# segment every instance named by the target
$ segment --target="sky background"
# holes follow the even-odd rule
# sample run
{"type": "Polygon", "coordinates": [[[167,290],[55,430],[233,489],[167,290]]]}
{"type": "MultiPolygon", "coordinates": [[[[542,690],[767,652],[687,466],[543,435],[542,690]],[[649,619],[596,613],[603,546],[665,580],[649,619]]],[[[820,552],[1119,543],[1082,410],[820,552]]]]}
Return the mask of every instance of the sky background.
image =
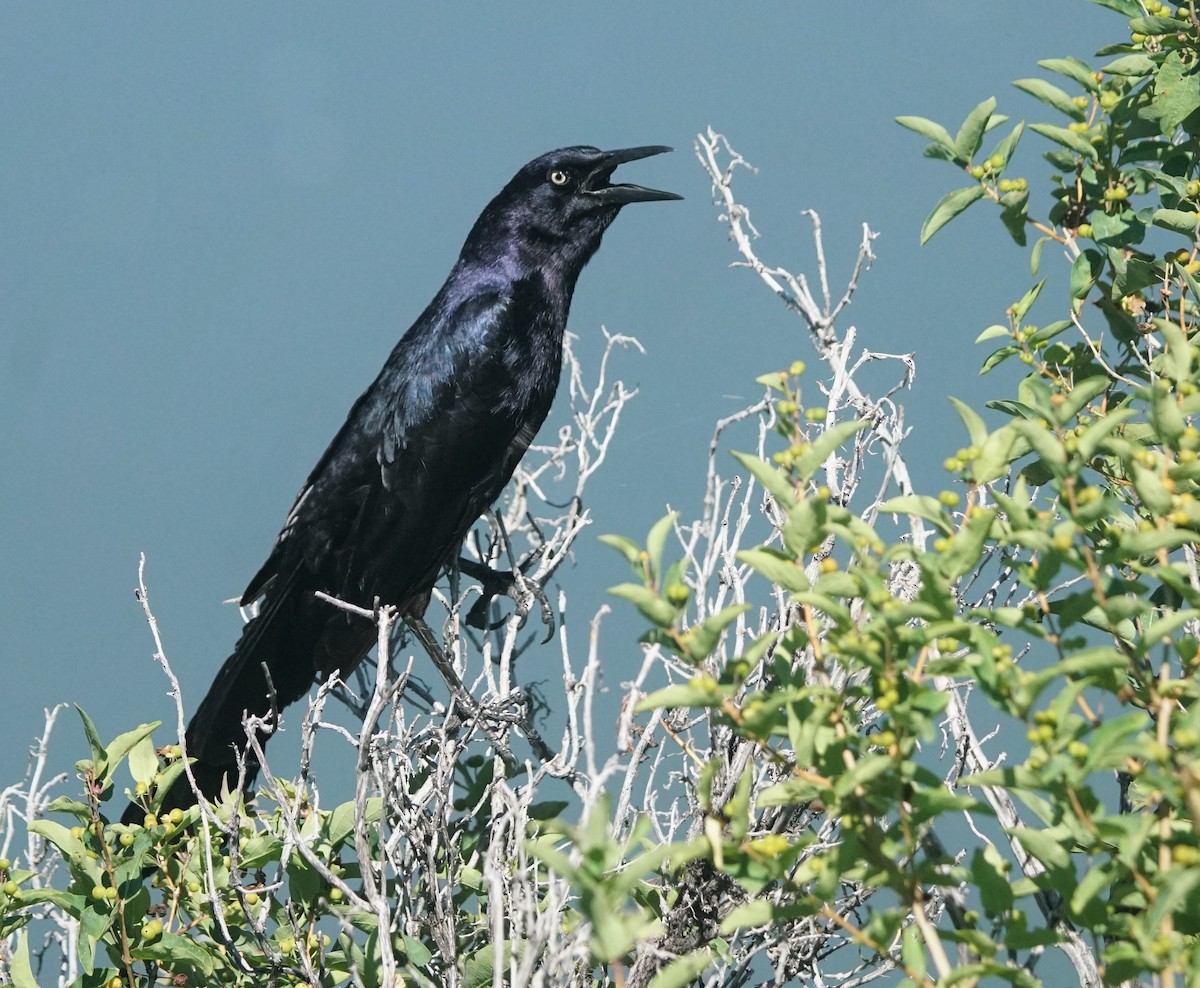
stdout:
{"type": "MultiPolygon", "coordinates": [[[[593,520],[573,569],[560,571],[575,615],[591,615],[628,570],[594,535],[614,531],[640,538],[668,504],[696,510],[712,423],[759,396],[753,377],[811,355],[801,324],[748,272],[727,267],[734,256],[691,148],[695,132],[713,124],[760,170],[736,183],[762,234],[765,260],[813,272],[805,207],[821,213],[834,289],[849,271],[865,220],[878,232],[877,260],[845,318],[875,350],[916,353],[917,383],[908,398],[909,456],[932,491],[945,481],[938,465],[962,441],[945,396],[955,394],[981,406],[1003,383],[975,377],[985,352],[971,341],[1028,287],[1028,254],[1009,244],[991,210],[977,208],[919,249],[918,228],[935,200],[962,181],[947,164],[922,159],[922,140],[892,122],[897,114],[921,114],[955,128],[969,109],[991,94],[1009,115],[1041,117],[1040,104],[1008,86],[1046,57],[1084,56],[1125,33],[1120,17],[1080,0],[892,3],[463,3],[52,4],[9,2],[0,7],[0,260],[0,617],[0,786],[18,780],[49,705],[80,702],[106,736],[174,713],[133,588],[142,551],[154,607],[190,713],[238,636],[239,615],[220,601],[239,593],[264,559],[298,487],[390,349],[440,286],[478,212],[524,162],[556,146],[670,144],[679,152],[626,166],[625,179],[682,193],[687,201],[628,207],[581,278],[569,320],[586,367],[595,368],[603,327],[640,338],[647,354],[622,357],[615,369],[642,392],[627,410],[607,468],[591,483],[593,520]]],[[[630,616],[605,625],[605,669],[612,690],[635,669],[640,621],[630,616]]],[[[1018,155],[1044,214],[1043,147],[1028,135],[1018,155]]],[[[60,769],[84,753],[77,723],[64,717],[54,749],[60,769]]],[[[571,632],[582,655],[588,629],[581,619],[571,632]]]]}

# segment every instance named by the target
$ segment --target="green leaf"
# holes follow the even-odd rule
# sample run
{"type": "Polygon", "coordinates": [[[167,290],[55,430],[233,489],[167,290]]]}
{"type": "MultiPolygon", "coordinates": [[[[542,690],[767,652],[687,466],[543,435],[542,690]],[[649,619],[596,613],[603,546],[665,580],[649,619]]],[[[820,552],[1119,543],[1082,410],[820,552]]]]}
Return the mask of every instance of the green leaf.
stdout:
{"type": "MultiPolygon", "coordinates": [[[[1194,51],[1188,52],[1189,61],[1185,63],[1181,52],[1177,50],[1168,54],[1154,79],[1154,105],[1159,114],[1159,127],[1164,136],[1171,137],[1184,120],[1200,108],[1200,77],[1194,51]]],[[[1172,20],[1172,32],[1179,29],[1179,23],[1172,20]]]]}
{"type": "Polygon", "coordinates": [[[1057,411],[1061,421],[1066,422],[1070,420],[1092,400],[1105,392],[1111,386],[1111,381],[1107,375],[1100,374],[1078,380],[1070,392],[1065,395],[1065,399],[1057,411]]]}
{"type": "Polygon", "coordinates": [[[673,605],[645,586],[629,583],[625,583],[609,588],[608,593],[633,603],[642,615],[659,627],[670,628],[675,622],[677,611],[673,605]]]}
{"type": "Polygon", "coordinates": [[[656,691],[641,699],[635,708],[635,713],[641,713],[660,708],[669,709],[692,707],[708,708],[721,706],[725,699],[732,694],[734,687],[719,684],[709,676],[700,675],[688,682],[669,686],[656,691]]]}
{"type": "Polygon", "coordinates": [[[214,970],[214,966],[212,954],[188,937],[164,931],[155,942],[130,949],[134,958],[145,960],[156,960],[169,970],[181,965],[194,967],[207,977],[212,977],[214,970]]]}
{"type": "Polygon", "coordinates": [[[1122,535],[1119,546],[1120,554],[1125,559],[1148,556],[1162,549],[1170,550],[1199,541],[1197,533],[1184,529],[1168,529],[1122,535]]]}
{"type": "Polygon", "coordinates": [[[1126,209],[1111,214],[1098,209],[1089,216],[1093,230],[1092,239],[1101,245],[1120,247],[1140,243],[1145,237],[1146,227],[1131,209],[1126,209]]]}
{"type": "Polygon", "coordinates": [[[646,549],[649,557],[652,579],[657,584],[661,584],[662,568],[662,558],[666,540],[673,528],[675,520],[678,516],[678,512],[670,512],[653,525],[647,537],[646,549]]]}
{"type": "Polygon", "coordinates": [[[717,613],[709,617],[699,624],[688,629],[684,636],[685,647],[689,657],[698,663],[708,657],[716,646],[724,629],[741,615],[750,610],[752,605],[744,603],[727,606],[717,613]]]}
{"type": "Polygon", "coordinates": [[[1069,900],[1070,909],[1077,916],[1088,911],[1099,895],[1111,887],[1114,878],[1111,867],[1106,867],[1104,863],[1094,862],[1086,870],[1078,885],[1071,894],[1069,900]]]}
{"type": "Polygon", "coordinates": [[[1037,133],[1089,159],[1095,160],[1099,157],[1096,149],[1087,138],[1066,128],[1045,124],[1031,124],[1031,129],[1037,133]]]}
{"type": "Polygon", "coordinates": [[[11,983],[14,988],[38,988],[30,963],[28,943],[28,932],[18,934],[16,949],[12,955],[10,971],[11,983]]]}
{"type": "Polygon", "coordinates": [[[775,549],[763,547],[755,549],[738,551],[737,558],[745,563],[772,583],[791,592],[797,592],[809,589],[810,585],[804,568],[796,563],[791,556],[775,549]]]}
{"type": "Polygon", "coordinates": [[[980,446],[987,438],[988,430],[981,416],[966,404],[953,396],[949,396],[949,400],[955,407],[967,431],[972,446],[980,446]]]}
{"type": "Polygon", "coordinates": [[[834,452],[852,436],[866,428],[869,423],[864,420],[857,420],[836,424],[823,430],[795,459],[794,468],[800,478],[808,481],[834,452]]]}
{"type": "Polygon", "coordinates": [[[725,934],[732,934],[742,928],[749,927],[768,926],[773,920],[776,907],[772,902],[759,899],[748,902],[734,908],[721,922],[721,932],[725,934]]]}
{"type": "Polygon", "coordinates": [[[1013,240],[1018,246],[1025,246],[1027,242],[1026,226],[1028,218],[1027,214],[1028,192],[1023,190],[1005,194],[1000,201],[1003,208],[1000,213],[1000,219],[1013,240]]]}
{"type": "Polygon", "coordinates": [[[1087,296],[1103,269],[1104,260],[1102,255],[1097,251],[1089,248],[1084,251],[1073,261],[1070,278],[1070,291],[1072,299],[1079,300],[1087,296]]]}
{"type": "Polygon", "coordinates": [[[74,704],[82,722],[85,735],[88,742],[95,768],[98,776],[102,774],[105,760],[105,749],[93,722],[80,705],[74,704]]]}
{"type": "Polygon", "coordinates": [[[985,913],[990,917],[1001,916],[1013,904],[1013,895],[1006,868],[1008,863],[990,843],[982,850],[976,849],[972,857],[971,868],[972,880],[979,890],[985,913]]]}
{"type": "Polygon", "coordinates": [[[971,160],[978,150],[987,125],[996,107],[996,99],[991,97],[976,106],[967,116],[959,130],[954,142],[954,148],[960,159],[971,160]]]}
{"type": "Polygon", "coordinates": [[[1024,122],[1018,122],[1011,132],[998,143],[996,147],[988,157],[993,158],[1000,158],[1003,162],[1003,167],[1007,166],[1023,132],[1024,122]]]}
{"type": "Polygon", "coordinates": [[[1193,234],[1200,223],[1200,213],[1166,208],[1153,210],[1152,219],[1153,225],[1189,235],[1193,234]]]}
{"type": "Polygon", "coordinates": [[[464,988],[490,988],[494,984],[495,950],[493,944],[488,943],[465,960],[463,968],[463,982],[464,988]]]}
{"type": "Polygon", "coordinates": [[[951,538],[949,548],[938,558],[941,571],[951,579],[956,579],[977,567],[981,561],[982,549],[996,515],[995,509],[982,509],[976,506],[963,527],[951,538]]]}
{"type": "Polygon", "coordinates": [[[433,955],[427,946],[420,941],[408,935],[402,935],[403,946],[409,962],[417,967],[422,968],[429,963],[433,955]]]}
{"type": "Polygon", "coordinates": [[[992,339],[1001,337],[1008,338],[1012,335],[1009,327],[998,324],[993,324],[979,334],[974,342],[977,344],[992,339]]]}
{"type": "Polygon", "coordinates": [[[1045,830],[1022,827],[1014,827],[1009,832],[1017,838],[1027,851],[1049,868],[1054,869],[1064,869],[1070,866],[1070,857],[1058,837],[1049,835],[1045,830]]]}
{"type": "Polygon", "coordinates": [[[756,456],[733,451],[731,455],[765,488],[786,511],[795,501],[795,493],[792,481],[788,476],[756,456]]]}
{"type": "Polygon", "coordinates": [[[1085,111],[1074,104],[1073,98],[1056,86],[1044,80],[1037,78],[1029,78],[1013,81],[1013,86],[1031,95],[1073,119],[1081,121],[1085,119],[1085,111]]]}
{"type": "Polygon", "coordinates": [[[915,923],[903,928],[901,939],[901,955],[905,968],[918,978],[925,979],[927,972],[927,961],[925,944],[915,923]]]}
{"type": "Polygon", "coordinates": [[[148,733],[129,749],[129,767],[131,775],[136,783],[143,783],[149,786],[158,772],[159,766],[158,759],[152,739],[148,733]]]}
{"type": "Polygon", "coordinates": [[[1132,76],[1138,77],[1152,74],[1156,68],[1156,64],[1149,56],[1139,53],[1133,53],[1118,58],[1104,66],[1101,70],[1109,75],[1132,76]]]}
{"type": "Polygon", "coordinates": [[[1092,69],[1080,60],[1072,57],[1041,60],[1037,63],[1040,67],[1072,79],[1091,92],[1098,92],[1101,84],[1096,80],[1092,69]]]}
{"type": "Polygon", "coordinates": [[[1042,236],[1036,241],[1032,250],[1030,264],[1031,276],[1037,277],[1040,267],[1040,260],[1042,252],[1046,244],[1052,242],[1053,238],[1046,236],[1042,236]]]}
{"type": "Polygon", "coordinates": [[[1046,279],[1042,279],[1026,292],[1013,308],[1012,317],[1014,324],[1021,323],[1035,302],[1046,283],[1046,279]]]}
{"type": "Polygon", "coordinates": [[[598,535],[598,541],[614,549],[622,554],[638,575],[642,575],[641,556],[641,548],[632,540],[620,535],[608,534],[598,535]]]}
{"type": "Polygon", "coordinates": [[[888,500],[878,507],[879,514],[912,515],[929,521],[936,526],[943,535],[950,535],[954,530],[952,520],[947,513],[945,507],[935,498],[925,495],[902,495],[888,500]]]}
{"type": "Polygon", "coordinates": [[[74,874],[82,874],[95,884],[99,879],[101,873],[99,863],[90,859],[84,844],[65,827],[54,821],[39,819],[28,823],[27,830],[43,837],[57,848],[68,862],[74,874]]]}
{"type": "Polygon", "coordinates": [[[649,983],[649,988],[684,988],[692,983],[714,961],[715,953],[711,947],[706,946],[677,957],[666,967],[660,970],[649,983]]]}
{"type": "Polygon", "coordinates": [[[1018,433],[1006,425],[987,436],[983,443],[979,445],[980,453],[971,464],[971,478],[977,484],[987,484],[1005,475],[1011,462],[1021,454],[1017,449],[1018,433]]]}
{"type": "Polygon", "coordinates": [[[946,151],[953,154],[955,150],[955,144],[947,130],[940,125],[928,119],[916,116],[899,116],[894,119],[898,124],[927,138],[946,151]]]}
{"type": "Polygon", "coordinates": [[[1134,17],[1141,14],[1141,8],[1138,0],[1089,0],[1094,4],[1111,9],[1127,17],[1134,17]]]}
{"type": "Polygon", "coordinates": [[[1161,881],[1155,899],[1145,918],[1146,928],[1152,930],[1162,929],[1164,921],[1168,915],[1175,915],[1182,907],[1194,917],[1195,901],[1188,901],[1194,890],[1200,882],[1200,870],[1193,866],[1185,870],[1179,868],[1161,881]]]}
{"type": "Polygon", "coordinates": [[[920,235],[920,243],[924,244],[943,226],[975,202],[984,197],[985,191],[982,185],[973,185],[950,192],[937,203],[923,224],[920,235]]]}

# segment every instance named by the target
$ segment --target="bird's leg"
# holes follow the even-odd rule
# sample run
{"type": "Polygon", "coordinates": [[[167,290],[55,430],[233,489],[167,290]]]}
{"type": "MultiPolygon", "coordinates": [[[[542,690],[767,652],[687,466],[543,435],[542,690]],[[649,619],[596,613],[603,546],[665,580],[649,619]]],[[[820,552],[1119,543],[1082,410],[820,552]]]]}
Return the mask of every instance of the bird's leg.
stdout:
{"type": "Polygon", "coordinates": [[[461,572],[480,583],[483,594],[472,606],[466,617],[466,622],[469,626],[486,631],[501,627],[505,619],[491,621],[486,610],[494,598],[503,595],[515,601],[522,626],[529,612],[531,602],[536,601],[539,605],[542,619],[548,630],[545,641],[549,641],[554,634],[555,624],[553,609],[545,592],[537,582],[525,576],[521,570],[532,564],[537,555],[536,551],[513,571],[499,571],[477,561],[464,558],[459,558],[458,567],[461,572]]]}
{"type": "Polygon", "coordinates": [[[517,763],[505,738],[499,733],[494,733],[489,722],[498,718],[484,714],[479,704],[466,688],[432,630],[421,616],[405,613],[404,619],[429,656],[451,692],[455,701],[469,717],[475,720],[490,740],[496,752],[508,768],[515,769],[517,763]]]}

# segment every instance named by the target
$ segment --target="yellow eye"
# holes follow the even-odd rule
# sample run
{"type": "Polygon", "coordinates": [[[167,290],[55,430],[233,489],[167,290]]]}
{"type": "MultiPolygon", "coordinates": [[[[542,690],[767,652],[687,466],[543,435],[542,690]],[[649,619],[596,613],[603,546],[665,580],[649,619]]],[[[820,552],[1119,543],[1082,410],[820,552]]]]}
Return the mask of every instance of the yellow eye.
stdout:
{"type": "Polygon", "coordinates": [[[570,173],[564,170],[556,169],[549,172],[549,179],[551,183],[557,186],[564,186],[570,181],[570,173]]]}

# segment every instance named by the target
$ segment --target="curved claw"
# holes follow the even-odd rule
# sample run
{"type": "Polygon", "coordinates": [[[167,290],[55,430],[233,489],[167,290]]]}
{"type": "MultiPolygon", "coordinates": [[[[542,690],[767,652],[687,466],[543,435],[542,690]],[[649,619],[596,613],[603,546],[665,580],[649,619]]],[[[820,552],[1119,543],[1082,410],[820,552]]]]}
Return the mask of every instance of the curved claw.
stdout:
{"type": "Polygon", "coordinates": [[[531,609],[531,601],[536,600],[539,606],[542,622],[548,629],[542,644],[550,641],[556,629],[553,609],[545,592],[537,582],[529,578],[510,571],[498,571],[472,560],[460,559],[459,568],[464,573],[481,584],[482,594],[469,611],[466,618],[467,625],[487,632],[502,626],[507,619],[503,618],[490,622],[487,612],[491,602],[496,596],[507,596],[515,602],[522,628],[531,609]]]}

